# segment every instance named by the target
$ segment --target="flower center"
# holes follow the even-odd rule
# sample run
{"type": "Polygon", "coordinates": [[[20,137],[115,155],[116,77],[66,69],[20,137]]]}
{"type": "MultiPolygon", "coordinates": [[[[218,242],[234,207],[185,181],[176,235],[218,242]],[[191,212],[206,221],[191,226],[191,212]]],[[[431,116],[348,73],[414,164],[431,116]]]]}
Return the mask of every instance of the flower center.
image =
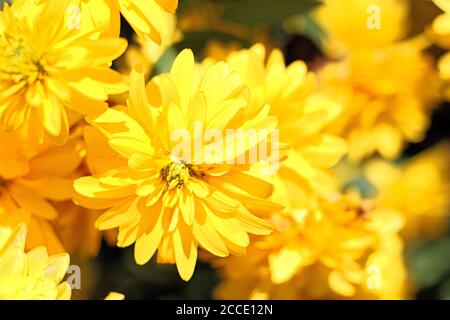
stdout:
{"type": "Polygon", "coordinates": [[[14,36],[7,33],[0,35],[0,79],[13,81],[17,83],[25,81],[29,84],[31,84],[38,80],[42,79],[45,72],[44,67],[42,63],[42,59],[36,57],[24,38],[19,36],[14,36]]]}
{"type": "Polygon", "coordinates": [[[176,187],[180,187],[188,181],[191,176],[195,175],[191,165],[185,163],[178,159],[174,159],[170,164],[166,166],[161,169],[161,176],[166,180],[169,189],[176,187]]]}

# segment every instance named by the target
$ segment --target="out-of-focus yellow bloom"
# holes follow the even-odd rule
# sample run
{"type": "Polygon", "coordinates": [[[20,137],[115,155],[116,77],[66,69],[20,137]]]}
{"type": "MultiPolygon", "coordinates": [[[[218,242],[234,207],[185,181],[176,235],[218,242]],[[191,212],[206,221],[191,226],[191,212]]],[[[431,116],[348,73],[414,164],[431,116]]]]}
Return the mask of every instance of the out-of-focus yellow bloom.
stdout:
{"type": "MultiPolygon", "coordinates": [[[[447,49],[450,49],[450,0],[433,0],[436,5],[444,11],[444,12],[435,19],[431,27],[431,36],[438,44],[447,49]]],[[[448,85],[450,81],[450,53],[446,53],[439,61],[438,65],[440,72],[441,77],[446,81],[446,88],[445,93],[448,100],[450,97],[450,86],[448,85]]]]}
{"type": "Polygon", "coordinates": [[[410,241],[423,237],[438,235],[446,230],[450,213],[450,175],[449,171],[450,165],[450,148],[449,143],[442,143],[410,159],[399,167],[381,160],[374,160],[367,165],[366,170],[367,175],[378,191],[377,203],[381,206],[391,208],[402,213],[405,217],[406,225],[401,235],[410,241]]]}
{"type": "Polygon", "coordinates": [[[69,24],[66,18],[67,1],[49,0],[42,6],[32,3],[28,4],[27,10],[22,10],[20,1],[10,7],[6,4],[0,14],[0,124],[3,129],[13,130],[31,122],[38,122],[43,130],[58,143],[63,143],[68,136],[69,128],[68,111],[83,114],[99,113],[107,107],[105,102],[110,94],[116,94],[126,91],[127,87],[120,74],[108,68],[112,61],[123,53],[127,45],[125,39],[92,39],[93,31],[82,32],[69,24]]]}
{"type": "Polygon", "coordinates": [[[230,54],[235,51],[242,49],[242,45],[237,42],[223,43],[214,39],[213,39],[209,41],[208,41],[205,47],[205,56],[212,59],[216,61],[225,60],[228,56],[230,54]]]}
{"type": "Polygon", "coordinates": [[[125,296],[123,294],[115,292],[110,292],[107,296],[106,298],[105,296],[105,300],[124,300],[125,298],[125,296]]]}
{"type": "Polygon", "coordinates": [[[75,171],[81,163],[85,153],[80,133],[74,132],[64,146],[56,146],[47,140],[42,144],[38,144],[28,137],[31,133],[20,130],[13,132],[0,132],[0,225],[15,225],[20,222],[25,222],[28,228],[27,248],[33,248],[39,245],[45,245],[51,253],[63,252],[63,248],[54,233],[51,222],[57,218],[58,214],[51,201],[68,201],[72,198],[74,193],[72,185],[75,171]]]}
{"type": "Polygon", "coordinates": [[[71,201],[64,201],[66,202],[55,203],[54,205],[58,213],[58,218],[53,221],[52,225],[56,234],[65,250],[73,257],[83,259],[96,256],[100,248],[102,236],[101,232],[95,228],[95,222],[101,212],[80,207],[76,205],[71,201]]]}
{"type": "Polygon", "coordinates": [[[408,29],[407,21],[409,10],[409,1],[405,0],[327,0],[315,11],[315,16],[327,34],[324,44],[326,52],[330,55],[336,57],[341,57],[346,55],[353,51],[363,48],[374,48],[388,45],[406,36],[408,29]]]}
{"type": "Polygon", "coordinates": [[[197,258],[197,246],[202,247],[216,256],[224,257],[230,254],[243,254],[249,243],[249,234],[270,234],[270,225],[251,213],[275,211],[281,207],[265,199],[272,193],[272,185],[249,173],[249,165],[238,164],[237,157],[248,152],[250,148],[268,136],[258,134],[257,141],[250,142],[244,134],[238,145],[225,143],[227,129],[263,129],[268,135],[276,128],[276,119],[268,114],[268,106],[248,117],[248,91],[237,74],[230,72],[227,65],[223,62],[212,64],[205,68],[196,68],[192,51],[186,49],[178,55],[169,73],[156,77],[145,87],[142,70],[132,71],[128,109],[110,109],[99,116],[89,120],[93,127],[86,128],[85,135],[88,146],[88,162],[94,176],[81,178],[75,181],[75,190],[82,196],[76,199],[78,203],[89,208],[108,209],[97,221],[96,226],[102,230],[119,228],[117,246],[125,247],[135,243],[135,259],[138,264],[145,264],[158,249],[158,263],[175,263],[183,280],[189,280],[194,270],[197,258]],[[191,156],[174,154],[174,147],[179,144],[180,136],[174,142],[174,135],[181,130],[188,135],[185,146],[195,146],[191,156]],[[223,138],[209,142],[194,132],[199,124],[204,128],[214,130],[223,138]],[[221,151],[216,153],[217,158],[206,158],[202,150],[206,145],[219,147],[221,151]]]}
{"type": "Polygon", "coordinates": [[[421,36],[414,39],[400,43],[393,44],[379,49],[363,49],[352,52],[351,56],[339,62],[328,64],[319,71],[320,86],[323,93],[343,105],[343,111],[340,115],[328,128],[329,132],[336,134],[346,139],[349,144],[349,159],[355,163],[377,152],[385,158],[394,158],[398,156],[407,142],[417,142],[423,139],[424,134],[429,125],[429,116],[438,99],[440,83],[431,60],[423,51],[427,44],[421,36]]]}
{"type": "Polygon", "coordinates": [[[65,275],[69,265],[69,255],[65,253],[49,256],[45,247],[38,247],[26,253],[24,251],[26,235],[26,226],[20,225],[13,230],[9,228],[0,227],[0,300],[67,300],[71,298],[71,288],[67,282],[61,282],[65,275]]]}
{"type": "MultiPolygon", "coordinates": [[[[402,225],[402,217],[395,212],[389,210],[373,208],[371,203],[350,195],[319,200],[308,208],[290,206],[281,214],[274,214],[272,219],[277,227],[273,234],[252,241],[245,257],[233,257],[213,262],[222,270],[224,278],[216,290],[216,296],[221,299],[372,299],[404,299],[406,274],[402,259],[402,243],[397,234],[402,225]]],[[[296,178],[292,174],[282,182],[292,206],[297,200],[296,178]]]]}
{"type": "Polygon", "coordinates": [[[316,87],[316,78],[314,74],[308,71],[305,63],[301,61],[296,61],[288,66],[285,65],[284,58],[280,50],[276,49],[271,52],[266,61],[266,51],[263,45],[258,44],[249,49],[233,52],[228,56],[226,60],[232,70],[237,72],[251,91],[251,98],[249,112],[254,112],[266,104],[270,106],[269,114],[275,116],[278,120],[279,138],[281,143],[290,148],[287,154],[289,161],[284,161],[283,165],[297,172],[305,179],[307,184],[318,190],[327,190],[334,189],[334,182],[329,179],[326,171],[338,162],[341,157],[347,152],[345,140],[324,132],[324,128],[338,116],[341,110],[339,105],[318,95],[315,91],[316,87]]]}

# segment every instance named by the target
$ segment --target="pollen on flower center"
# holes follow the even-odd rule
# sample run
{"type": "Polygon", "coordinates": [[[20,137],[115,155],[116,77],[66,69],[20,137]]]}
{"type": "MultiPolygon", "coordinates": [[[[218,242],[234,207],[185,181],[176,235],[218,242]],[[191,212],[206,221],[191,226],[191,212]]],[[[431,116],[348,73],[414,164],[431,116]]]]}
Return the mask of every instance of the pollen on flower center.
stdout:
{"type": "Polygon", "coordinates": [[[0,79],[11,80],[17,83],[23,81],[25,81],[30,84],[43,77],[45,70],[41,58],[36,57],[31,49],[23,38],[6,34],[2,37],[0,37],[0,79]]]}
{"type": "Polygon", "coordinates": [[[191,165],[187,164],[182,161],[178,159],[174,159],[170,164],[166,166],[161,169],[161,176],[166,180],[169,189],[176,187],[180,187],[188,181],[190,177],[195,174],[193,170],[191,165]]]}

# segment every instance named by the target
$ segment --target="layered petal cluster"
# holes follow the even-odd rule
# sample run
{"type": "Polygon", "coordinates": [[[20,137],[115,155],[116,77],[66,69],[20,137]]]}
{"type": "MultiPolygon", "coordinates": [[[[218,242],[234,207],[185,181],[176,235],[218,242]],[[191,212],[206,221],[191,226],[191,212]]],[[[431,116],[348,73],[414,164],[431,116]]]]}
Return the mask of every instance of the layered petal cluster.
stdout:
{"type": "Polygon", "coordinates": [[[50,253],[63,252],[63,247],[53,231],[52,223],[59,215],[53,203],[71,200],[74,194],[73,187],[73,180],[85,154],[84,144],[81,138],[81,132],[75,130],[64,146],[57,146],[47,139],[43,144],[37,144],[33,138],[29,138],[30,131],[18,130],[13,132],[0,132],[0,225],[8,225],[13,226],[21,222],[25,223],[28,227],[27,248],[33,248],[39,245],[46,245],[50,253]]]}
{"type": "Polygon", "coordinates": [[[260,109],[267,103],[270,107],[270,114],[278,119],[279,139],[281,144],[287,149],[283,154],[289,159],[281,164],[298,173],[305,180],[304,187],[317,191],[335,189],[334,182],[329,176],[329,168],[335,165],[347,151],[347,145],[343,139],[325,132],[324,128],[339,116],[341,110],[341,106],[327,98],[317,94],[316,77],[312,72],[308,72],[306,64],[302,61],[296,61],[286,67],[283,55],[280,50],[275,49],[266,58],[266,48],[261,44],[257,44],[247,50],[236,51],[230,54],[226,60],[232,70],[237,72],[251,91],[251,97],[249,113],[260,109]]]}
{"type": "Polygon", "coordinates": [[[386,158],[392,159],[399,156],[406,143],[421,141],[429,125],[431,112],[437,104],[439,96],[440,83],[432,61],[423,51],[428,44],[420,37],[399,43],[395,43],[378,49],[368,48],[355,51],[348,57],[340,61],[329,63],[318,72],[321,91],[329,97],[340,103],[343,107],[343,111],[338,118],[329,125],[327,129],[330,133],[336,134],[346,139],[349,145],[349,157],[352,162],[358,162],[376,153],[386,158]]]}
{"type": "Polygon", "coordinates": [[[71,296],[71,289],[68,283],[62,281],[69,266],[69,255],[65,253],[49,256],[45,247],[38,247],[26,253],[24,250],[26,234],[26,226],[20,225],[13,229],[0,227],[0,300],[69,300],[71,296]]]}
{"type": "Polygon", "coordinates": [[[108,110],[99,116],[88,119],[92,126],[85,129],[85,138],[88,145],[88,163],[94,175],[76,180],[74,184],[75,190],[81,195],[75,200],[81,205],[95,209],[109,209],[97,219],[96,226],[102,230],[119,228],[117,246],[125,247],[135,243],[135,259],[138,264],[145,264],[158,249],[158,263],[175,263],[183,280],[190,280],[196,264],[198,245],[216,256],[224,257],[230,254],[244,254],[249,242],[249,234],[270,234],[270,225],[253,214],[279,210],[280,206],[264,199],[272,194],[272,186],[251,173],[251,164],[243,164],[236,160],[262,141],[276,128],[277,120],[270,114],[267,106],[248,116],[248,91],[236,73],[231,72],[226,64],[222,62],[211,64],[205,68],[197,68],[191,50],[185,50],[179,54],[172,67],[170,73],[159,75],[145,86],[142,70],[132,71],[128,108],[118,107],[108,110]],[[247,135],[237,135],[238,129],[261,130],[265,134],[258,135],[256,140],[247,135]],[[184,149],[183,153],[175,152],[182,137],[184,149]]]}
{"type": "Polygon", "coordinates": [[[26,5],[20,1],[13,4],[11,8],[6,4],[0,14],[0,123],[2,130],[13,130],[33,122],[40,124],[42,133],[38,136],[41,140],[44,131],[58,143],[63,143],[68,136],[71,113],[86,115],[100,112],[107,107],[105,102],[110,94],[117,94],[127,90],[127,86],[120,74],[109,68],[111,62],[122,54],[127,46],[126,40],[117,38],[99,38],[99,30],[91,29],[81,31],[71,23],[67,12],[69,3],[65,1],[49,0],[42,4],[32,1],[26,5]]]}
{"type": "MultiPolygon", "coordinates": [[[[119,37],[121,25],[120,20],[122,15],[142,40],[149,39],[159,45],[167,38],[170,33],[171,18],[175,13],[178,6],[178,0],[66,0],[67,14],[66,14],[68,23],[82,30],[90,30],[95,29],[101,31],[104,37],[119,37]]],[[[36,4],[43,5],[53,0],[15,0],[15,4],[20,7],[22,11],[28,11],[33,8],[36,4]]]]}
{"type": "Polygon", "coordinates": [[[377,189],[377,205],[394,209],[403,214],[406,222],[405,227],[402,231],[402,236],[408,241],[413,241],[421,238],[440,235],[447,229],[450,210],[450,175],[449,171],[450,165],[450,144],[446,141],[431,148],[399,165],[392,164],[381,160],[373,160],[367,164],[365,170],[369,179],[377,189]]]}
{"type": "Polygon", "coordinates": [[[290,175],[282,183],[290,201],[286,202],[286,210],[271,217],[277,229],[271,235],[254,239],[249,247],[245,257],[233,257],[223,260],[216,260],[212,263],[220,269],[223,278],[215,292],[218,299],[382,299],[398,299],[405,298],[406,271],[402,259],[402,243],[397,234],[403,223],[402,216],[391,210],[375,208],[370,201],[363,201],[352,195],[335,195],[326,199],[318,199],[307,208],[302,205],[297,208],[298,199],[296,191],[299,187],[294,176],[290,175]]]}

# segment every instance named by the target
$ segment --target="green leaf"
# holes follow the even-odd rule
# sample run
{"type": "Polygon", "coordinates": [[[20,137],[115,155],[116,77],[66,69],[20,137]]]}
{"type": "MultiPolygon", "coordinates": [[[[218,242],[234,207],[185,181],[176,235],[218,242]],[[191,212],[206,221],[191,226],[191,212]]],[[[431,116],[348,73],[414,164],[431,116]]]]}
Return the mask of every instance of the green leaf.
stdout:
{"type": "Polygon", "coordinates": [[[322,47],[322,41],[327,35],[326,31],[320,26],[310,14],[300,14],[288,18],[283,24],[284,29],[289,33],[300,34],[305,36],[312,40],[317,46],[322,47]]]}
{"type": "Polygon", "coordinates": [[[450,279],[449,279],[440,287],[439,292],[439,298],[443,300],[450,300],[450,279]]]}
{"type": "Polygon", "coordinates": [[[171,46],[165,50],[153,67],[152,74],[150,78],[159,74],[169,72],[172,65],[179,51],[175,46],[171,46]]]}
{"type": "Polygon", "coordinates": [[[413,278],[420,289],[427,289],[439,283],[450,270],[450,238],[448,237],[441,240],[431,241],[420,244],[411,249],[408,255],[408,265],[413,278]]]}

